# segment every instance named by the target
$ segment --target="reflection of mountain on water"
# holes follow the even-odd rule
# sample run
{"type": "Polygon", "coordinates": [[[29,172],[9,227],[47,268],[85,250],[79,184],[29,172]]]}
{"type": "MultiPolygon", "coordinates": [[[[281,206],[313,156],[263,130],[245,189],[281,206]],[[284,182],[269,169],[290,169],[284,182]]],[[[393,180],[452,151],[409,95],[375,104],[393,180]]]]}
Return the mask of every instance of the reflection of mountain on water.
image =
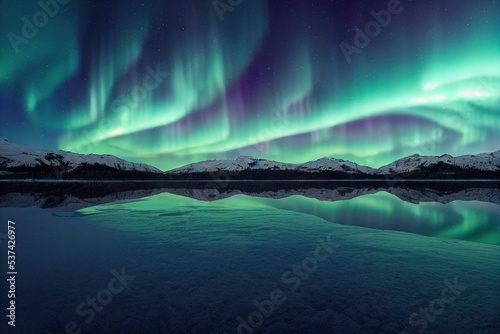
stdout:
{"type": "Polygon", "coordinates": [[[391,182],[393,183],[368,181],[350,182],[214,182],[210,183],[188,182],[51,182],[49,186],[46,182],[3,182],[0,192],[0,207],[26,207],[35,205],[46,208],[69,206],[73,209],[77,209],[122,200],[137,199],[166,192],[203,201],[215,201],[239,195],[279,199],[297,195],[324,201],[340,201],[383,191],[390,193],[405,201],[413,203],[428,202],[448,203],[456,200],[467,201],[479,201],[500,204],[500,182],[495,181],[485,182],[391,182]]]}
{"type": "Polygon", "coordinates": [[[221,191],[213,188],[201,189],[188,189],[184,188],[172,189],[165,189],[167,192],[204,201],[213,201],[228,198],[237,195],[244,195],[258,197],[279,199],[297,195],[317,199],[321,201],[339,201],[352,199],[363,195],[374,194],[381,191],[385,191],[392,194],[405,201],[417,204],[421,202],[430,202],[449,203],[456,200],[469,201],[480,201],[500,204],[500,189],[490,188],[469,188],[454,192],[438,191],[434,189],[426,188],[415,189],[411,188],[393,187],[363,188],[349,187],[339,187],[334,189],[324,188],[290,189],[271,190],[256,192],[247,192],[240,190],[235,190],[221,191]]]}

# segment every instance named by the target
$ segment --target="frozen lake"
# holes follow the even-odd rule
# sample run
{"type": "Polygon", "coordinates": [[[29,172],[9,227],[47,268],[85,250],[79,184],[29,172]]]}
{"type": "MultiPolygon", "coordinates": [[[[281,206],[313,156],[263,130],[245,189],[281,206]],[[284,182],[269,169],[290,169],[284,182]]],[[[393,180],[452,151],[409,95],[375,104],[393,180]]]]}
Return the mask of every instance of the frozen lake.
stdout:
{"type": "MultiPolygon", "coordinates": [[[[417,204],[406,202],[388,192],[377,192],[335,202],[295,195],[282,198],[254,197],[239,194],[218,200],[204,201],[197,199],[192,190],[189,197],[166,193],[130,200],[116,201],[75,211],[72,206],[43,209],[33,206],[24,208],[4,207],[0,209],[0,217],[6,233],[7,220],[15,221],[17,269],[16,293],[16,328],[6,326],[4,316],[1,333],[361,333],[500,333],[500,206],[490,201],[453,201],[449,203],[430,202],[417,204]]],[[[7,239],[5,234],[0,237],[2,253],[6,254],[7,239]]],[[[6,297],[0,300],[3,311],[7,306],[6,297]]]]}

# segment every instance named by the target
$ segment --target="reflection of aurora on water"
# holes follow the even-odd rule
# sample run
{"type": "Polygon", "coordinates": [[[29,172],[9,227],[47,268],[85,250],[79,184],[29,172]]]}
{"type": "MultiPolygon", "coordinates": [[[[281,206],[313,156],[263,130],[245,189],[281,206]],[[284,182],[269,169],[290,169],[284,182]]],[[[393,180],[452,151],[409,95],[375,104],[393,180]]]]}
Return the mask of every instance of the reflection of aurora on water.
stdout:
{"type": "MultiPolygon", "coordinates": [[[[269,210],[273,208],[283,213],[294,212],[320,218],[324,221],[336,224],[357,226],[373,229],[373,239],[377,238],[376,230],[387,230],[400,231],[435,237],[473,241],[495,245],[500,245],[499,219],[499,212],[497,204],[476,201],[466,201],[458,200],[446,204],[434,202],[429,202],[417,204],[406,202],[387,192],[382,191],[374,194],[366,194],[347,201],[337,201],[333,202],[300,196],[292,196],[279,199],[238,195],[211,202],[195,200],[181,196],[165,193],[145,198],[140,201],[127,201],[111,203],[80,210],[78,214],[93,215],[93,219],[101,220],[103,215],[116,216],[116,212],[130,210],[139,216],[145,212],[161,216],[170,210],[180,216],[187,215],[191,221],[193,215],[208,216],[203,210],[211,210],[223,212],[239,211],[253,209],[269,210]]],[[[118,216],[115,224],[121,228],[126,228],[118,216]]],[[[134,230],[135,226],[131,221],[130,228],[134,230]]],[[[273,222],[268,224],[273,227],[273,222]]]]}
{"type": "MultiPolygon", "coordinates": [[[[298,1],[252,1],[243,2],[221,22],[210,1],[192,3],[152,1],[149,8],[131,1],[111,1],[89,5],[73,0],[17,55],[10,51],[7,38],[1,41],[0,80],[1,134],[24,144],[71,150],[81,153],[111,154],[166,169],[201,160],[232,158],[245,154],[287,162],[302,162],[326,156],[333,156],[376,167],[410,154],[440,155],[445,153],[456,155],[496,151],[500,146],[500,71],[499,4],[488,0],[478,3],[442,1],[439,6],[429,1],[401,2],[404,9],[377,38],[348,64],[339,48],[340,41],[353,41],[353,27],[370,21],[370,11],[385,8],[382,0],[360,5],[341,0],[334,4],[311,0],[308,5],[298,1]],[[157,87],[139,96],[139,90],[149,72],[159,66],[169,76],[157,87]],[[137,103],[116,103],[117,99],[133,101],[137,103]],[[287,113],[285,119],[276,115],[287,113]]],[[[20,17],[35,12],[38,8],[10,2],[2,15],[0,30],[5,34],[21,27],[20,17]]]]}

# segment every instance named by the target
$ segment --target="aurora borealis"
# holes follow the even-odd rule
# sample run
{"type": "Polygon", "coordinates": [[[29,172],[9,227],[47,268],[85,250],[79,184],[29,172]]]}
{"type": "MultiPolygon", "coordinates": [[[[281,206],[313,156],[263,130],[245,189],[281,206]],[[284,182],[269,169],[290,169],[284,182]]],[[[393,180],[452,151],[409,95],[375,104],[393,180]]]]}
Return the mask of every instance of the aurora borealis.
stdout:
{"type": "Polygon", "coordinates": [[[8,36],[12,33],[22,36],[25,16],[30,22],[42,7],[34,0],[18,2],[4,0],[0,23],[0,135],[15,142],[40,148],[69,150],[80,153],[112,154],[135,162],[145,162],[165,170],[201,160],[234,158],[244,155],[287,162],[301,162],[331,156],[377,167],[407,155],[473,154],[499,150],[500,143],[500,1],[401,0],[402,10],[362,48],[347,61],[340,46],[342,42],[354,45],[356,32],[375,20],[372,13],[387,9],[387,1],[318,0],[314,1],[265,1],[261,0],[221,1],[238,5],[224,12],[223,21],[212,0],[90,1],[77,0],[54,2],[58,6],[33,36],[14,48],[8,36]]]}

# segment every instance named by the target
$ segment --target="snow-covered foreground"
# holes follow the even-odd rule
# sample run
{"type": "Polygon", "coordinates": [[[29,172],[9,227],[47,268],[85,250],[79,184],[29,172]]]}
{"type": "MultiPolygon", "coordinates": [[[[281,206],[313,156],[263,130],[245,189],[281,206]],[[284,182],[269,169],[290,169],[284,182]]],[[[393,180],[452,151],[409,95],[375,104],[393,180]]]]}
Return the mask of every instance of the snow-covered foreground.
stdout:
{"type": "MultiPolygon", "coordinates": [[[[473,242],[427,237],[407,233],[338,225],[310,214],[278,209],[268,203],[249,201],[242,195],[216,202],[202,202],[169,194],[163,194],[139,200],[113,203],[82,210],[77,215],[53,214],[63,209],[45,210],[33,207],[21,210],[1,208],[0,221],[14,220],[16,224],[18,270],[16,328],[8,328],[2,323],[0,333],[78,333],[152,333],[418,333],[496,333],[500,332],[500,247],[473,242]]],[[[0,238],[0,249],[6,254],[6,238],[0,238]]],[[[6,306],[3,297],[0,307],[6,306]]]]}

